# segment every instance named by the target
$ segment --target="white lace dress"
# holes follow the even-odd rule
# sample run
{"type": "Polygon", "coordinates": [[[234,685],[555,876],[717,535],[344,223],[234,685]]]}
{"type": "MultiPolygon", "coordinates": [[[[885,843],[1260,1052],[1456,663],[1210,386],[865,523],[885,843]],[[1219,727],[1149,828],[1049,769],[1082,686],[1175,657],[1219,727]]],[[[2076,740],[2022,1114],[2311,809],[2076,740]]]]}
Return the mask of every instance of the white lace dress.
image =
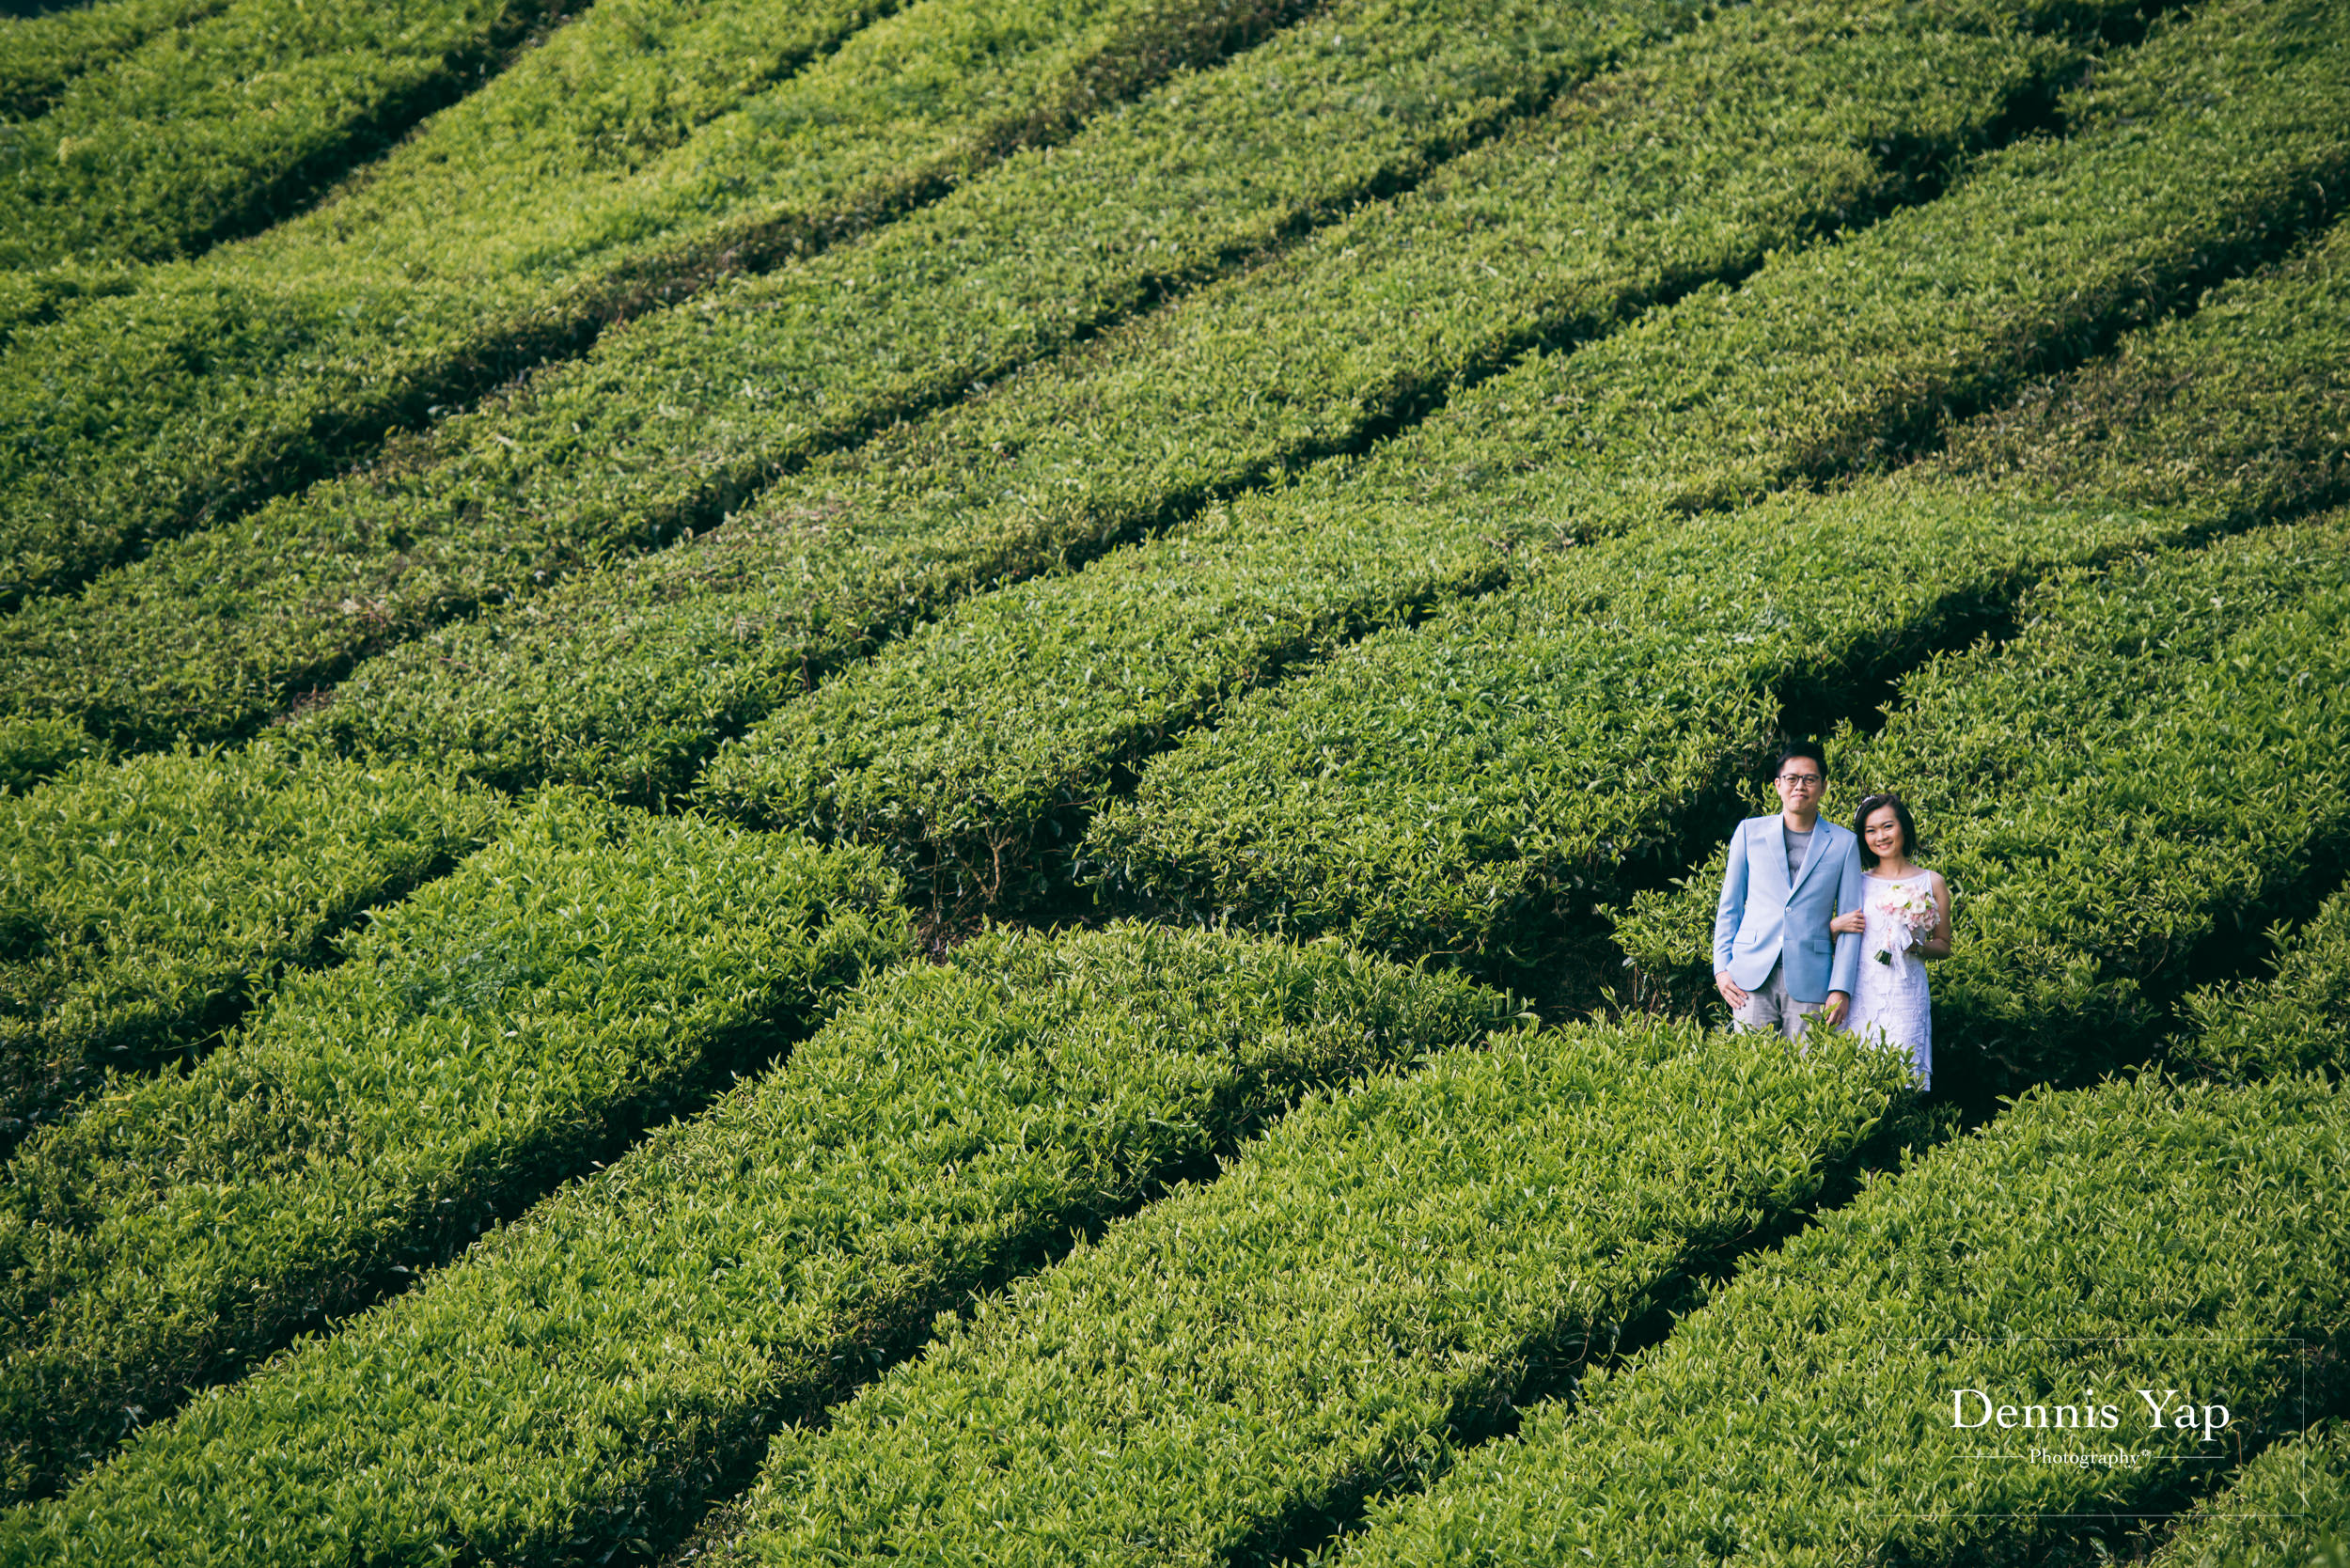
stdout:
{"type": "Polygon", "coordinates": [[[1909,1050],[1921,1085],[1930,1088],[1932,1073],[1932,1025],[1927,966],[1915,949],[1919,939],[1904,916],[1888,902],[1903,895],[1931,902],[1931,872],[1920,870],[1898,882],[1871,875],[1864,877],[1864,928],[1857,979],[1848,1027],[1909,1050]],[[1877,962],[1878,952],[1888,953],[1889,962],[1877,962]]]}

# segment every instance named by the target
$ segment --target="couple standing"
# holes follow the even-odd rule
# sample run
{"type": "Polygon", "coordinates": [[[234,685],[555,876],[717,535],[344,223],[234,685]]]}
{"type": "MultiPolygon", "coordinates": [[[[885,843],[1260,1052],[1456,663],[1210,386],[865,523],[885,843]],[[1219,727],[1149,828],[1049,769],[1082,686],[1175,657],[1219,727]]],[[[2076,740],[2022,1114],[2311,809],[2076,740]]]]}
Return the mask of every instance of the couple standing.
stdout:
{"type": "Polygon", "coordinates": [[[1743,821],[1731,837],[1714,934],[1715,981],[1741,1030],[1775,1029],[1798,1040],[1810,1018],[1873,1036],[1910,1052],[1921,1086],[1931,1087],[1931,1013],[1923,960],[1950,952],[1950,895],[1941,876],[1911,863],[1918,842],[1911,812],[1896,794],[1871,795],[1862,802],[1853,831],[1819,819],[1826,775],[1824,750],[1807,743],[1788,746],[1779,756],[1774,782],[1783,811],[1743,821]]]}

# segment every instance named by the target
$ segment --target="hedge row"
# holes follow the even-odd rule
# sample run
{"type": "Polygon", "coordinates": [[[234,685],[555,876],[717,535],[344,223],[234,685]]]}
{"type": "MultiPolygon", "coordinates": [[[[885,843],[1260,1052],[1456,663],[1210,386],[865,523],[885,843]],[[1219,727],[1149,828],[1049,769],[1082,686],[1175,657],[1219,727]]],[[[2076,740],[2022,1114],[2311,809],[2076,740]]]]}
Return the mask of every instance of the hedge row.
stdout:
{"type": "MultiPolygon", "coordinates": [[[[0,450],[1,597],[70,585],[156,539],[230,517],[368,457],[394,429],[423,426],[545,360],[576,355],[606,326],[744,267],[757,268],[877,223],[1026,145],[1056,141],[1086,117],[1168,73],[1255,41],[1292,13],[1295,0],[1243,0],[1189,8],[1159,0],[1071,0],[1009,10],[975,0],[932,0],[856,31],[896,0],[835,0],[784,8],[734,0],[661,0],[583,16],[316,212],[197,262],[146,272],[131,293],[85,299],[50,327],[19,331],[0,380],[0,423],[18,434],[0,450]]],[[[468,425],[444,443],[456,450],[508,451],[468,425]]],[[[539,443],[526,425],[499,432],[539,443]]]]}
{"type": "Polygon", "coordinates": [[[495,797],[415,766],[365,767],[262,744],[239,754],[163,753],[120,763],[79,761],[50,784],[0,800],[0,1150],[113,1069],[142,1070],[187,1051],[238,1014],[285,969],[328,959],[336,937],[370,906],[400,898],[488,839],[503,821],[495,797]]]}
{"type": "Polygon", "coordinates": [[[1661,1344],[1582,1385],[1579,1399],[1531,1411],[1516,1436],[1469,1453],[1426,1493],[1374,1504],[1371,1526],[1331,1555],[1347,1565],[1549,1561],[2104,1562],[2126,1526],[2099,1516],[2168,1513],[2202,1490],[2243,1444],[2297,1429],[2341,1393],[2341,1358],[2350,1336],[2350,1093],[2303,1076],[2248,1088],[2181,1087],[2149,1076],[2069,1093],[2036,1090],[1980,1133],[1945,1147],[1750,1265],[1661,1344]],[[2027,1405],[2111,1406],[2112,1428],[2030,1431],[2027,1405]],[[1972,1388],[2013,1408],[2016,1426],[1953,1429],[1954,1391],[1972,1388]],[[2198,1429],[2154,1428],[2136,1388],[2195,1403],[2198,1429]],[[2203,1404],[2226,1405],[2231,1424],[2206,1446],[2200,1424],[2203,1404]],[[2137,1464],[2033,1460],[2032,1452],[2142,1456],[2137,1464]]]}
{"type": "Polygon", "coordinates": [[[75,760],[105,755],[105,750],[79,726],[58,719],[0,721],[0,794],[22,792],[59,772],[75,760]]]}
{"type": "Polygon", "coordinates": [[[980,1309],[967,1325],[836,1412],[823,1430],[779,1434],[746,1503],[737,1555],[757,1561],[1042,1562],[1279,1560],[1285,1549],[1323,1539],[1372,1491],[1419,1485],[1513,1414],[1513,1400],[1562,1383],[1631,1335],[1656,1331],[1697,1275],[1795,1218],[1886,1143],[1914,1105],[1900,1060],[1845,1040],[1811,1055],[1669,1024],[1548,1031],[1442,1057],[1414,1075],[1385,1077],[1301,1108],[1210,1185],[1183,1190],[980,1309]]]}
{"type": "Polygon", "coordinates": [[[1027,160],[874,241],[620,334],[576,370],[539,385],[526,404],[468,424],[468,456],[421,473],[325,490],[239,527],[180,541],[71,604],[46,605],[8,628],[11,701],[86,715],[126,739],[246,726],[355,653],[478,599],[515,591],[595,548],[642,538],[885,411],[946,389],[1141,302],[1155,288],[1277,237],[1303,213],[1409,171],[1516,107],[1557,70],[1588,69],[1611,48],[1623,23],[1562,24],[1573,57],[1560,64],[1559,38],[1516,15],[1485,16],[1467,28],[1455,1],[1388,5],[1383,0],[1249,55],[1246,65],[1183,83],[1049,158],[1027,160]],[[191,603],[204,640],[186,647],[191,603]]]}
{"type": "Polygon", "coordinates": [[[0,1192],[0,1474],[9,1493],[48,1492],[197,1388],[257,1360],[298,1330],[358,1308],[663,1116],[695,1104],[728,1069],[763,1060],[863,973],[909,955],[911,924],[870,853],[831,852],[684,817],[652,819],[557,792],[540,796],[497,842],[374,920],[337,968],[289,979],[228,1043],[190,1073],[118,1084],[16,1152],[0,1192]]]}
{"type": "Polygon", "coordinates": [[[0,20],[0,122],[22,122],[41,116],[75,78],[133,50],[165,29],[189,26],[220,10],[229,0],[98,0],[91,4],[37,16],[12,16],[0,20]]]}
{"type": "MultiPolygon", "coordinates": [[[[250,380],[272,365],[297,378],[332,380],[361,405],[378,379],[415,374],[419,355],[440,354],[441,384],[405,412],[386,404],[352,430],[323,402],[303,416],[311,444],[287,458],[298,467],[383,438],[384,424],[418,420],[434,397],[457,402],[471,395],[446,378],[472,376],[475,391],[515,371],[552,345],[527,329],[532,301],[561,291],[570,252],[600,242],[590,214],[627,200],[634,177],[714,118],[770,90],[888,8],[886,0],[842,0],[787,9],[723,0],[642,0],[625,8],[593,8],[529,39],[501,74],[423,125],[361,180],[344,183],[321,209],[194,265],[147,268],[66,263],[0,275],[0,327],[53,321],[92,296],[136,294],[39,337],[46,358],[72,363],[42,402],[92,447],[76,460],[55,427],[45,442],[0,458],[10,464],[87,462],[154,436],[159,427],[234,385],[268,400],[250,380]],[[406,301],[397,317],[370,314],[368,303],[395,289],[406,301]],[[482,335],[484,315],[521,336],[495,351],[482,335]]],[[[141,536],[136,518],[88,536],[101,552],[141,536]]],[[[33,517],[22,525],[45,539],[58,522],[33,517]]],[[[68,566],[51,587],[88,569],[68,566]]]]}
{"type": "Polygon", "coordinates": [[[783,1067],[736,1090],[706,1116],[659,1131],[600,1175],[568,1188],[406,1295],[149,1429],[59,1502],[0,1520],[0,1551],[62,1562],[198,1564],[433,1560],[592,1561],[659,1547],[694,1521],[713,1490],[737,1483],[779,1425],[813,1415],[924,1341],[935,1316],[1061,1254],[1071,1239],[1214,1162],[1305,1090],[1477,1038],[1511,1019],[1507,998],[1325,946],[1298,949],[1141,926],[1051,939],[999,932],[963,946],[946,965],[910,965],[876,980],[783,1067]]]}
{"type": "MultiPolygon", "coordinates": [[[[535,377],[526,396],[443,424],[429,445],[435,463],[329,488],[253,517],[265,541],[311,541],[340,596],[383,607],[406,631],[440,620],[457,602],[516,593],[590,557],[713,524],[752,490],[812,455],[989,379],[1423,172],[1686,9],[1679,0],[1561,14],[1532,0],[1473,8],[1467,0],[1345,0],[1220,70],[1183,76],[1116,116],[1095,112],[1087,135],[1028,153],[866,243],[713,291],[605,337],[585,359],[535,377]]],[[[1293,0],[1231,0],[1234,13],[1155,0],[1069,0],[1134,8],[1094,28],[1122,52],[1076,61],[1074,76],[1031,85],[1052,109],[1035,129],[1048,143],[1103,98],[1286,18],[1293,0]]],[[[241,526],[151,562],[153,588],[184,573],[235,572],[246,603],[316,599],[266,572],[241,526]]],[[[901,170],[911,151],[901,138],[867,152],[901,170]]],[[[278,660],[255,653],[264,675],[285,676],[278,660]]]]}
{"type": "MultiPolygon", "coordinates": [[[[2350,86],[2302,50],[2304,24],[2350,30],[2343,15],[2287,17],[2265,8],[2207,11],[2105,70],[2066,142],[2029,142],[1992,155],[1948,198],[1897,213],[1843,244],[1775,261],[1736,291],[1707,289],[1578,353],[1544,358],[1490,381],[1358,466],[1332,464],[1284,489],[1209,511],[1155,541],[1110,554],[1075,575],[1033,581],[969,603],[777,714],[720,754],[703,781],[706,799],[744,817],[880,841],[938,897],[998,897],[1065,869],[1070,822],[1152,752],[1252,683],[1348,635],[1500,579],[1542,548],[1867,460],[1952,403],[1963,406],[2075,354],[2277,243],[2276,226],[2304,221],[2310,170],[2350,164],[2350,86]]],[[[1361,764],[1386,781],[1387,759],[1366,748],[1361,764]]],[[[2045,544],[2060,559],[2079,546],[2060,534],[2045,544]]],[[[1396,902],[1422,908],[1418,887],[1396,902]]]]}
{"type": "Polygon", "coordinates": [[[873,643],[984,586],[1050,569],[1177,519],[1204,499],[1354,446],[1490,374],[1532,344],[1602,336],[1645,305],[1756,267],[1765,254],[1919,195],[1921,173],[1972,147],[2086,58],[2081,37],[2031,38],[1976,7],[1849,17],[1846,6],[1753,8],[1637,54],[1524,128],[1464,156],[1398,200],[1368,207],[1273,261],[1141,319],[944,414],[897,429],[776,483],[710,538],[579,578],[505,611],[452,625],[352,672],[309,728],[340,747],[449,756],[478,776],[519,786],[552,775],[634,800],[682,792],[717,744],[873,643]]]}
{"type": "Polygon", "coordinates": [[[1180,908],[1309,930],[1338,929],[1388,950],[1454,952],[1496,969],[1555,962],[1559,935],[1709,853],[1736,786],[1782,731],[1871,706],[1886,679],[1928,651],[1999,626],[2019,586],[2055,564],[2350,495],[2350,231],[2338,227],[2283,268],[2215,290],[2194,313],[2126,338],[2118,355],[1964,428],[1947,459],[1824,499],[1802,497],[1654,527],[1556,557],[1527,587],[1353,648],[1309,676],[1245,700],[1144,771],[1135,793],[1096,819],[1087,849],[1114,886],[1139,888],[1180,908]]]}
{"type": "Polygon", "coordinates": [[[0,167],[0,267],[20,270],[67,257],[152,261],[201,250],[219,239],[257,229],[308,203],[324,184],[384,151],[415,122],[475,86],[528,30],[560,20],[561,6],[543,0],[401,0],[396,4],[311,8],[300,0],[233,0],[216,14],[153,37],[118,60],[76,78],[39,118],[13,126],[0,167]]]}
{"type": "Polygon", "coordinates": [[[2338,1078],[2350,1074],[2350,894],[2338,894],[2289,937],[2280,932],[2274,975],[2257,982],[2242,980],[2198,990],[2184,999],[2188,1027],[2167,1043],[2164,1059],[2173,1072],[2238,1081],[2292,1072],[2321,1071],[2338,1078]]]}
{"type": "MultiPolygon", "coordinates": [[[[1156,1560],[1214,1563],[1290,1556],[1353,1525],[1364,1494],[1413,1493],[1451,1466],[1460,1439],[1482,1437],[1512,1393],[1508,1375],[1481,1385],[1462,1373],[1478,1345],[1462,1298],[1503,1295],[1512,1280],[1489,1265],[1489,1250],[1539,1250],[1513,1193],[1497,1200],[1461,1145],[1497,1131],[1458,1079],[1525,1090],[1512,1043],[1468,1062],[1454,1080],[1436,1071],[1350,1096],[1373,1114],[1353,1116],[1355,1138],[1324,1137],[1320,1106],[1294,1116],[1213,1188],[1161,1204],[982,1315],[977,1324],[843,1408],[822,1434],[780,1437],[720,1560],[788,1562],[887,1557],[929,1560],[1092,1561],[1139,1544],[1156,1560]],[[1425,1270],[1429,1257],[1445,1259],[1445,1275],[1417,1286],[1419,1312],[1400,1309],[1360,1278],[1398,1260],[1425,1270]],[[1315,1204],[1293,1202],[1293,1166],[1309,1172],[1302,1184],[1343,1211],[1343,1223],[1315,1225],[1315,1204]],[[1230,1269],[1221,1256],[1254,1245],[1264,1256],[1230,1269]],[[1385,1113],[1402,1124],[1359,1133],[1385,1113]]],[[[1611,1142],[1653,1162],[1688,1122],[1707,1121],[1721,1082],[1739,1079],[1728,1124],[1697,1135],[1735,1165],[1742,1148],[1803,1149],[1775,1119],[1792,1115],[1817,1138],[1818,1113],[1791,1109],[1797,1093],[1759,1082],[1786,1071],[1773,1041],[1759,1063],[1753,1039],[1666,1028],[1685,1054],[1645,1068],[1659,1078],[1627,1094],[1601,1064],[1602,1091],[1576,1105],[1578,1085],[1539,1081],[1529,1122],[1496,1137],[1511,1187],[1551,1174],[1528,1150],[1545,1151],[1573,1172],[1574,1207],[1628,1224],[1653,1245],[1659,1231],[1656,1214],[1611,1187],[1606,1152],[1611,1142]],[[1600,1136],[1574,1125],[1585,1116],[1606,1120],[1600,1136]],[[1742,1103],[1758,1089],[1763,1110],[1742,1103]]],[[[2342,1146],[2350,1117],[2335,1103],[2326,1143],[2274,1137],[2260,1168],[2236,1174],[2233,1208],[2173,1191],[2171,1201],[2270,1242],[2268,1263],[2293,1253],[2270,1235],[2265,1204],[2327,1206],[2327,1195],[2278,1190],[2265,1172],[2305,1157],[2321,1164],[2342,1146]]],[[[1577,1523],[1593,1537],[1618,1533],[1613,1560],[1655,1561],[1731,1557],[1753,1547],[1734,1522],[1691,1555],[1688,1542],[1646,1534],[1648,1486],[1633,1484],[1577,1523]]],[[[2300,1423],[2331,1396],[2323,1350],[2311,1351],[2319,1380],[2302,1383],[2299,1346],[2273,1356],[2262,1406],[2235,1408],[2252,1443],[2300,1423]]],[[[1940,1234],[1920,1245],[1906,1216],[1889,1225],[1870,1215],[1871,1244],[1846,1253],[1866,1271],[1910,1246],[1939,1278],[1913,1283],[1908,1294],[1938,1304],[1966,1290],[1968,1260],[1943,1252],[1940,1234]]],[[[1574,1543],[1524,1535],[1459,1554],[1448,1505],[1438,1504],[1444,1555],[1477,1561],[1579,1560],[1574,1543]]],[[[2305,1473],[2273,1452],[2206,1513],[2239,1512],[2275,1502],[2296,1479],[2308,1507],[2305,1473]]],[[[1595,1273],[1548,1256],[1537,1304],[1558,1315],[1537,1331],[1555,1334],[1588,1321],[1583,1299],[1561,1299],[1558,1281],[1590,1292],[1595,1273]]],[[[1934,1499],[1911,1478],[1855,1489],[1871,1511],[1966,1512],[1967,1501],[1934,1499]]],[[[2183,1158],[2205,1157],[2207,1140],[2166,1127],[2166,1110],[2140,1105],[2123,1136],[2183,1158]]],[[[2204,1275],[2171,1292],[2173,1309],[2201,1314],[2232,1293],[2204,1275]]],[[[1879,1444],[1877,1458],[1901,1465],[1947,1434],[1913,1429],[1879,1444]]],[[[1770,1432],[1724,1439],[1700,1408],[1684,1425],[1691,1442],[1769,1448],[1770,1432]]],[[[2022,1144],[2008,1159],[2079,1167],[2033,1132],[2000,1131],[2022,1144]]],[[[1875,1553],[1904,1560],[2006,1560],[1998,1527],[1971,1544],[1988,1555],[1875,1553]]],[[[2350,1325],[2342,1288],[2311,1316],[2341,1345],[2350,1325]]],[[[2004,1214],[2004,1175],[1994,1173],[1964,1214],[2004,1214]]],[[[2094,1306],[2058,1330],[2086,1331],[2105,1350],[2110,1330],[2094,1306]]],[[[2038,1256],[2028,1241],[2004,1250],[2063,1280],[2069,1261],[2038,1256]]],[[[1690,1200],[1708,1179],[1664,1177],[1645,1162],[1640,1175],[1690,1200]]],[[[2144,1267],[2163,1257],[2159,1216],[2135,1236],[2144,1267]]],[[[1942,1443],[1935,1486],[1975,1470],[1942,1443]]],[[[2059,1128],[2106,1113],[2076,1103],[2051,1119],[2059,1128]]],[[[1540,1456],[1506,1466],[1512,1483],[1550,1467],[1540,1456]]],[[[1700,1499],[1707,1511],[1744,1494],[1735,1481],[1700,1499]]],[[[2329,1260],[2342,1258],[2350,1231],[2331,1217],[2329,1260]]],[[[2075,1205],[2096,1205],[2102,1195],[2093,1178],[2068,1196],[2075,1205]]],[[[1616,1239],[1596,1225],[1578,1243],[1605,1253],[1616,1239]]],[[[1854,1074],[1849,1037],[1839,1037],[1834,1073],[1854,1074]]],[[[2013,1325],[1935,1324],[1935,1337],[2013,1325]]],[[[1810,1327],[1808,1306],[1836,1294],[1830,1286],[1785,1316],[1810,1327]]],[[[1575,1077],[1594,1067],[1588,1041],[1576,1041],[1575,1077]]],[[[2181,1466],[2189,1495],[2208,1479],[2203,1466],[2181,1466]]],[[[2031,1215],[2058,1234],[2074,1228],[2071,1216],[2031,1215]]],[[[2035,1300],[2035,1281],[2013,1280],[2011,1299],[2035,1300]]],[[[1388,1505],[1409,1527],[1422,1516],[1408,1503],[1388,1505]]],[[[2304,1274],[2326,1278],[2330,1262],[2303,1262],[2304,1274]]],[[[2135,1504],[2158,1513],[2169,1500],[2159,1493],[2135,1504]]],[[[1784,1379],[1798,1403],[1806,1390],[1800,1374],[1784,1379]]],[[[1753,1337],[1764,1358],[1777,1338],[1764,1332],[1753,1337]]],[[[1783,1490],[1796,1499],[1813,1483],[1807,1477],[1783,1490]]],[[[2099,1283],[2126,1293],[2131,1274],[2099,1283]]],[[[1519,1381],[1559,1386],[1557,1372],[1519,1381]]],[[[1884,1062],[1862,1054],[1864,1075],[1884,1062]]],[[[1906,1212],[1938,1212],[1931,1198],[1906,1212]]],[[[2340,1186],[2339,1167],[2318,1185],[2340,1186]]],[[[1817,1359],[1833,1365],[1841,1345],[1817,1359]]]]}
{"type": "Polygon", "coordinates": [[[2227,1489],[2201,1501],[2182,1518],[2149,1561],[2149,1568],[2334,1568],[2350,1559],[2350,1433],[2338,1421],[2268,1447],[2241,1470],[2227,1489]]]}
{"type": "Polygon", "coordinates": [[[2273,270],[2217,288],[2198,300],[2195,310],[2123,337],[2110,356],[2026,389],[2019,397],[1956,428],[1946,449],[1928,460],[1932,471],[1967,487],[2018,490],[2067,502],[2165,508],[2190,505],[2239,522],[2275,519],[2350,499],[2350,224],[2337,223],[2273,270]]]}
{"type": "MultiPolygon", "coordinates": [[[[1937,868],[1956,893],[1955,952],[1933,968],[1937,1016],[1966,1055],[1947,1064],[1980,1093],[2041,1079],[2076,1079],[2150,1051],[2177,999],[2217,961],[2252,947],[2279,903],[2338,870],[2350,809],[2350,513],[2333,513],[2305,525],[2259,531],[2195,552],[2132,558],[2097,572],[2068,572],[2023,599],[2014,640],[1937,659],[1903,679],[1898,702],[1881,734],[1831,739],[1832,813],[1865,792],[1895,789],[1913,804],[1937,868]]],[[[1616,933],[1631,963],[1669,988],[1710,994],[1712,924],[1720,852],[1674,893],[1641,895],[1616,933]]]]}

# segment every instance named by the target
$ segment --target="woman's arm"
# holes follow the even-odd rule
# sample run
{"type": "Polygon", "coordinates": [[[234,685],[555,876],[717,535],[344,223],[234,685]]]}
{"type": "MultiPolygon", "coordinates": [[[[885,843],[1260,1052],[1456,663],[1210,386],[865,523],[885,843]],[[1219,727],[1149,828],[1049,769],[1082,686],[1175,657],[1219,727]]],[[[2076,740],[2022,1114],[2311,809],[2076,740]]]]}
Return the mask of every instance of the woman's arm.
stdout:
{"type": "Polygon", "coordinates": [[[1921,958],[1937,959],[1949,956],[1952,949],[1951,901],[1947,883],[1939,872],[1931,872],[1931,889],[1937,910],[1937,919],[1934,928],[1919,945],[1918,951],[1921,958]]]}

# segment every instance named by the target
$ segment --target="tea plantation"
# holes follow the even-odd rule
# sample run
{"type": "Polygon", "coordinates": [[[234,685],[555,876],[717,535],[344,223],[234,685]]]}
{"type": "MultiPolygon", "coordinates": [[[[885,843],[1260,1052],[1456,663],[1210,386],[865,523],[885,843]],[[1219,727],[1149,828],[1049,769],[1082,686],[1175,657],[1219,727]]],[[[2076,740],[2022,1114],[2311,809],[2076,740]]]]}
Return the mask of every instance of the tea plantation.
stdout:
{"type": "Polygon", "coordinates": [[[0,1564],[2350,1564],[2350,8],[2336,0],[91,0],[11,6],[0,29],[0,1564]],[[1730,1030],[1710,975],[1723,841],[1792,738],[1826,743],[1830,820],[1897,788],[1955,895],[1928,1093],[1900,1050],[1825,1029],[1801,1046],[1730,1030]]]}

